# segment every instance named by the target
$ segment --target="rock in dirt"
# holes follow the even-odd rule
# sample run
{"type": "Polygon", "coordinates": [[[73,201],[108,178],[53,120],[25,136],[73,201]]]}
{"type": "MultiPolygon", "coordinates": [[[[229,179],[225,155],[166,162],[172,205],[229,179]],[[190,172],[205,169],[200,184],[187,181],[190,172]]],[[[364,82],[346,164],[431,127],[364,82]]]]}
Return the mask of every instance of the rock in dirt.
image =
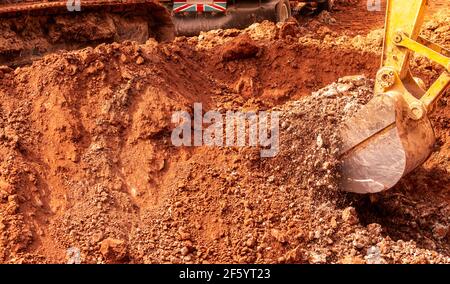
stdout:
{"type": "Polygon", "coordinates": [[[350,256],[345,256],[344,258],[339,261],[338,262],[342,264],[364,264],[366,263],[365,260],[358,256],[352,256],[348,255],[350,256]]]}
{"type": "Polygon", "coordinates": [[[279,30],[279,37],[283,38],[287,38],[288,36],[295,37],[299,31],[299,25],[297,21],[293,18],[290,18],[288,21],[282,24],[279,30]]]}
{"type": "Polygon", "coordinates": [[[223,47],[222,56],[222,60],[227,61],[250,58],[255,57],[258,53],[260,49],[254,40],[247,34],[243,34],[235,38],[234,40],[227,43],[223,47]]]}
{"type": "Polygon", "coordinates": [[[111,238],[106,238],[108,239],[103,240],[100,245],[100,252],[103,256],[107,262],[114,262],[112,263],[124,261],[123,260],[127,257],[128,250],[127,252],[127,244],[124,240],[120,240],[111,238]]]}
{"type": "Polygon", "coordinates": [[[365,258],[367,264],[385,264],[386,262],[381,256],[381,252],[378,246],[371,246],[367,251],[365,258]]]}

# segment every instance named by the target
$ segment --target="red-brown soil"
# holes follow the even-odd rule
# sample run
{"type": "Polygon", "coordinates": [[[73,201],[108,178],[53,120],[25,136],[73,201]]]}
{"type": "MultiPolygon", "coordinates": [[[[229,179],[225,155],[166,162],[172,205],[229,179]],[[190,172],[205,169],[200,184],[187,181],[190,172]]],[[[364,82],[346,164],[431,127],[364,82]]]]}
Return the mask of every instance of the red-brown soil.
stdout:
{"type": "MultiPolygon", "coordinates": [[[[441,99],[431,117],[438,141],[430,159],[392,189],[380,194],[365,196],[344,193],[338,186],[339,161],[335,158],[339,141],[336,130],[341,121],[353,113],[372,96],[373,79],[379,64],[382,33],[366,31],[378,28],[383,15],[377,15],[369,27],[357,21],[355,34],[343,33],[344,28],[320,23],[316,30],[309,30],[307,22],[290,22],[279,26],[266,22],[244,30],[212,31],[193,38],[178,38],[172,43],[158,43],[149,39],[144,45],[133,42],[105,44],[81,50],[48,55],[30,65],[14,69],[0,68],[0,263],[64,263],[70,261],[70,250],[79,250],[84,263],[450,263],[449,111],[448,93],[441,99]],[[273,110],[280,111],[280,150],[275,158],[260,158],[260,148],[242,147],[176,147],[171,144],[172,113],[179,110],[191,112],[195,102],[203,103],[204,110],[273,110]]],[[[423,34],[450,48],[449,22],[440,16],[427,23],[423,34]]],[[[443,69],[417,56],[413,62],[413,72],[430,84],[443,69]]],[[[330,15],[350,27],[350,13],[365,15],[360,6],[338,5],[338,10],[330,15]]]]}

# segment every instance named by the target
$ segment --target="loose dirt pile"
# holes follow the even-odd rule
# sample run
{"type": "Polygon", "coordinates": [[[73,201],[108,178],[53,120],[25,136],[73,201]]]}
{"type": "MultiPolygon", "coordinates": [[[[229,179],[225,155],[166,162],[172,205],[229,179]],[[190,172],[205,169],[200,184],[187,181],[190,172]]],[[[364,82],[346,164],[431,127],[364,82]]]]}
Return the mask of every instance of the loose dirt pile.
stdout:
{"type": "MultiPolygon", "coordinates": [[[[450,263],[449,229],[450,219],[448,95],[441,100],[432,118],[438,138],[436,149],[429,161],[390,191],[368,197],[343,193],[337,186],[338,162],[335,157],[339,142],[335,131],[341,121],[353,113],[372,96],[373,78],[379,64],[379,53],[363,35],[360,49],[344,40],[302,33],[302,26],[291,22],[280,26],[264,23],[245,30],[212,31],[193,38],[179,38],[172,43],[158,44],[152,39],[141,45],[132,42],[116,43],[65,53],[49,55],[27,67],[13,69],[2,67],[0,74],[0,262],[72,262],[73,252],[80,251],[82,261],[89,263],[158,263],[162,262],[181,263],[235,262],[244,263],[450,263]],[[259,148],[199,147],[176,147],[171,144],[172,113],[179,110],[191,111],[194,102],[202,102],[204,110],[271,110],[280,112],[280,150],[275,158],[261,159],[259,148]],[[352,74],[364,74],[359,76],[343,77],[352,74]]],[[[420,69],[416,58],[414,71],[424,76],[428,84],[438,73],[440,69],[432,64],[420,69]]],[[[425,35],[438,38],[437,29],[426,29],[425,35]]],[[[449,44],[444,32],[443,45],[449,44]]]]}

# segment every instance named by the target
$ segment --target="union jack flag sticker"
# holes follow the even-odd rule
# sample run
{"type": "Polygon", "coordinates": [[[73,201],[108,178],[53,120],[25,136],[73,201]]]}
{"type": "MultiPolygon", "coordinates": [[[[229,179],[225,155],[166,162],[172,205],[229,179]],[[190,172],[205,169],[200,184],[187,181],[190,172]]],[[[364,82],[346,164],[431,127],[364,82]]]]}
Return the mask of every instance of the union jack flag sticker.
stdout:
{"type": "Polygon", "coordinates": [[[174,13],[185,12],[225,12],[227,7],[227,2],[225,1],[210,1],[212,2],[207,4],[205,3],[187,3],[186,0],[175,0],[173,3],[173,11],[174,13]]]}

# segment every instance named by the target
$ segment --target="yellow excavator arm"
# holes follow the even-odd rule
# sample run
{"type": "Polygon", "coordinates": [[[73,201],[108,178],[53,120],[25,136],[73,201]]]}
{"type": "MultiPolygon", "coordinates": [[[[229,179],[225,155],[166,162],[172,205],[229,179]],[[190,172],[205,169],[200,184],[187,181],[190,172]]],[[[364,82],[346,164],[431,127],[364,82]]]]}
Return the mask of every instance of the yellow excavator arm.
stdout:
{"type": "Polygon", "coordinates": [[[388,0],[387,5],[384,42],[381,67],[377,74],[375,85],[375,97],[359,111],[356,115],[345,122],[340,133],[342,141],[341,155],[342,161],[342,172],[341,185],[347,191],[359,193],[375,193],[391,188],[404,176],[426,161],[431,153],[435,140],[434,132],[428,115],[432,110],[436,102],[445,92],[450,85],[450,52],[442,47],[419,36],[427,4],[427,0],[388,0]],[[411,57],[414,53],[419,54],[443,66],[445,70],[427,91],[422,83],[411,75],[410,66],[411,57]]]}

